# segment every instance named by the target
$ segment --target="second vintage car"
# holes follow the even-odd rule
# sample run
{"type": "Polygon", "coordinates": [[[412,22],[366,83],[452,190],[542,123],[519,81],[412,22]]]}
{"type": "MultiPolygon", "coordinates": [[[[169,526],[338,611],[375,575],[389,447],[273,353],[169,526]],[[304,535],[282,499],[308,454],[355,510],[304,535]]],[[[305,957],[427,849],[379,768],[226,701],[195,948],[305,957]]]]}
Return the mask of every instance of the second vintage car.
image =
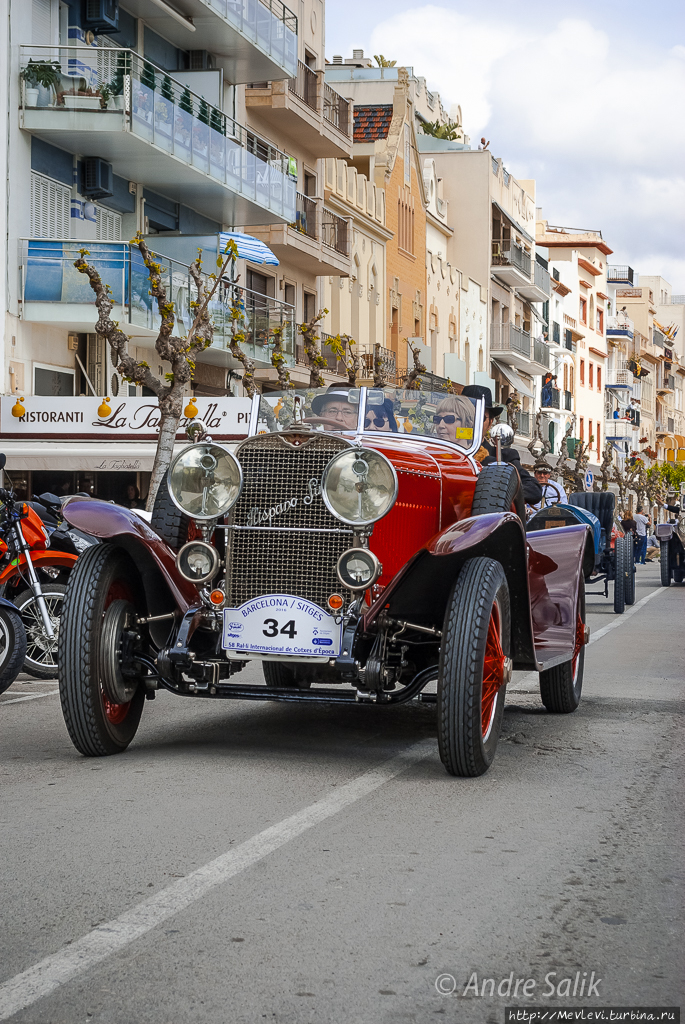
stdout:
{"type": "Polygon", "coordinates": [[[177,456],[157,497],[151,525],[125,509],[94,500],[73,498],[63,511],[69,523],[104,541],[81,556],[68,586],[60,642],[60,692],[65,721],[75,747],[87,756],[122,752],[136,734],[145,701],[160,688],[193,699],[238,699],[394,705],[414,699],[436,703],[439,753],[448,773],[477,777],[489,768],[498,742],[507,684],[514,668],[539,671],[541,698],[550,712],[573,712],[580,701],[586,641],[584,578],[595,559],[591,531],[583,524],[525,534],[517,469],[503,462],[481,466],[485,402],[442,392],[336,387],[255,397],[247,437],[232,449],[209,438],[202,424],[193,423],[194,441],[177,456]],[[264,683],[242,683],[239,674],[251,662],[261,663],[264,683]]]}

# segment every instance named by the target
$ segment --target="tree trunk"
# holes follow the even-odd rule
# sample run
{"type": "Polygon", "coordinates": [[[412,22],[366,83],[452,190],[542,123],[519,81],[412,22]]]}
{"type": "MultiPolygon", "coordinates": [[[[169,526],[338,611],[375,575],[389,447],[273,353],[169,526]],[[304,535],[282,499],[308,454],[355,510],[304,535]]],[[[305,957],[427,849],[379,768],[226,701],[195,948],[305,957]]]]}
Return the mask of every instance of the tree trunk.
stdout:
{"type": "Polygon", "coordinates": [[[159,487],[171,464],[176,436],[181,415],[182,397],[176,401],[170,396],[160,401],[160,429],[146,505],[147,512],[152,512],[159,487]]]}

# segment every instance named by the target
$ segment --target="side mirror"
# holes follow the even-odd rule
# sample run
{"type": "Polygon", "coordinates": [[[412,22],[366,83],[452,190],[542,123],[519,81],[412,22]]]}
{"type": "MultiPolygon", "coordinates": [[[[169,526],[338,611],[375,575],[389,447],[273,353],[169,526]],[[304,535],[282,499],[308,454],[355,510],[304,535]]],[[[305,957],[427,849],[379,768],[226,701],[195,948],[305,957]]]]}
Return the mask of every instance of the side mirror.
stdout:
{"type": "Polygon", "coordinates": [[[6,456],[4,453],[0,453],[0,471],[3,470],[6,464],[6,456]]]}

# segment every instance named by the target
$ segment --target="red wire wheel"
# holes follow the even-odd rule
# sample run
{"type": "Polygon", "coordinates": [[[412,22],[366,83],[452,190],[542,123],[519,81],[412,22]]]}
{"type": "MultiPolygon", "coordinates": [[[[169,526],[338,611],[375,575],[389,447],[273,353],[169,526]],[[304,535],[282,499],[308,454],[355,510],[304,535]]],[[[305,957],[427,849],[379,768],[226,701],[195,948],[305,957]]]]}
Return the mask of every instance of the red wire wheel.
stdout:
{"type": "Polygon", "coordinates": [[[509,590],[502,565],[493,559],[480,557],[468,560],[461,569],[446,608],[438,674],[438,743],[441,758],[449,774],[469,777],[478,776],[487,771],[493,761],[500,733],[506,687],[511,671],[511,628],[509,590]]]}

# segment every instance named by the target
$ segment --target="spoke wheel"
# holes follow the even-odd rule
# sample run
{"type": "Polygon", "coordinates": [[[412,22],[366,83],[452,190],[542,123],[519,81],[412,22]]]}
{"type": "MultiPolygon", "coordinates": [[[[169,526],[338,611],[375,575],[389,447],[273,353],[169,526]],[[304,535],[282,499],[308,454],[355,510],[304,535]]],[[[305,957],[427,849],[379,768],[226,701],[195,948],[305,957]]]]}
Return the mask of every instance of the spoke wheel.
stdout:
{"type": "Polygon", "coordinates": [[[494,757],[499,737],[506,689],[511,667],[510,651],[511,635],[509,593],[506,578],[500,563],[488,558],[474,558],[466,562],[460,572],[447,605],[438,672],[438,741],[441,760],[450,774],[458,776],[478,776],[487,771],[494,757]]]}
{"type": "Polygon", "coordinates": [[[671,584],[670,559],[670,541],[660,541],[660,577],[661,585],[668,588],[671,584]]]}
{"type": "Polygon", "coordinates": [[[26,636],[22,620],[19,612],[5,606],[0,606],[0,694],[9,688],[16,678],[23,665],[26,652],[26,636]]]}
{"type": "Polygon", "coordinates": [[[576,625],[574,651],[571,660],[540,673],[540,691],[542,701],[548,711],[563,714],[575,712],[580,702],[583,682],[585,651],[585,601],[584,582],[581,578],[576,615],[576,625]]]}
{"type": "Polygon", "coordinates": [[[29,590],[23,591],[13,600],[23,619],[27,640],[27,650],[24,662],[24,671],[39,679],[56,679],[58,670],[57,655],[60,623],[63,603],[66,587],[60,584],[48,583],[41,586],[54,634],[53,640],[49,638],[46,632],[38,602],[34,594],[29,590]]]}
{"type": "Polygon", "coordinates": [[[61,703],[67,729],[76,749],[87,756],[101,756],[122,752],[129,744],[137,732],[145,697],[144,688],[136,677],[122,676],[121,662],[124,631],[137,605],[142,588],[133,563],[123,552],[104,543],[91,548],[81,556],[71,576],[65,597],[59,652],[59,679],[61,703]]]}

